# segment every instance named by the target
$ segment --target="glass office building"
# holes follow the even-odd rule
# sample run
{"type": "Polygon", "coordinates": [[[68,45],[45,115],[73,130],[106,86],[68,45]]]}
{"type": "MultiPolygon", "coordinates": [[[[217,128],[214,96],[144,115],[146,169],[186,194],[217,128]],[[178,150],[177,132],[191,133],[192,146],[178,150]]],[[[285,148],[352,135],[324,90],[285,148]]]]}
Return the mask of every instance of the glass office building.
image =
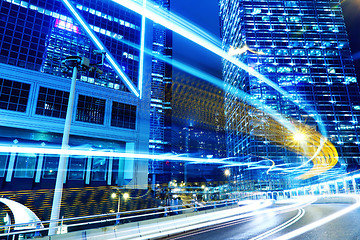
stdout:
{"type": "MultiPolygon", "coordinates": [[[[171,152],[171,121],[172,109],[171,104],[172,72],[172,66],[169,64],[153,56],[152,58],[151,93],[150,118],[150,130],[149,149],[152,154],[162,154],[171,152]]],[[[172,32],[158,23],[153,22],[153,44],[151,49],[153,53],[165,57],[170,60],[172,55],[172,32]]],[[[164,161],[150,160],[149,165],[149,173],[153,184],[157,183],[170,182],[170,167],[165,164],[164,161]]],[[[153,2],[161,8],[168,10],[170,9],[170,0],[158,0],[153,2]]]]}
{"type": "MultiPolygon", "coordinates": [[[[71,128],[70,147],[83,150],[98,149],[104,151],[131,152],[148,152],[149,141],[150,89],[141,90],[142,84],[149,85],[151,78],[151,70],[140,71],[140,60],[146,66],[151,65],[151,57],[142,57],[140,53],[142,21],[141,15],[132,12],[112,1],[74,1],[69,4],[74,8],[66,7],[66,1],[47,0],[5,0],[0,2],[0,110],[1,116],[0,131],[1,145],[28,146],[51,148],[60,146],[69,96],[71,77],[71,70],[64,67],[64,60],[70,56],[87,57],[90,61],[90,68],[85,71],[79,71],[77,78],[74,111],[71,128]],[[76,18],[74,12],[78,13],[83,19],[83,23],[76,18]],[[99,52],[99,44],[103,50],[99,52]]],[[[133,188],[147,189],[148,161],[139,162],[133,159],[83,156],[69,158],[66,187],[76,186],[78,187],[93,186],[129,185],[133,188]]],[[[0,157],[1,168],[0,172],[1,184],[0,189],[7,190],[52,188],[55,182],[59,157],[41,154],[24,155],[12,153],[2,153],[0,157]]],[[[152,33],[145,32],[145,47],[152,48],[152,33]]]]}
{"type": "MultiPolygon", "coordinates": [[[[228,152],[229,156],[247,156],[244,161],[257,161],[265,159],[272,159],[277,164],[285,163],[289,166],[297,166],[307,160],[302,157],[269,140],[261,122],[267,118],[262,111],[254,111],[229,91],[238,88],[250,94],[255,99],[277,111],[281,115],[289,119],[295,119],[320,131],[319,126],[319,117],[322,119],[328,138],[335,146],[339,155],[339,162],[335,169],[344,169],[353,170],[359,164],[359,127],[360,103],[359,90],[341,8],[339,1],[327,0],[320,1],[302,0],[293,1],[249,0],[220,0],[220,9],[222,40],[224,50],[229,51],[239,48],[248,49],[236,57],[289,93],[289,97],[284,96],[254,76],[224,60],[223,73],[228,91],[225,96],[225,106],[228,152]],[[249,113],[260,120],[256,122],[248,122],[249,113]],[[255,137],[253,131],[259,132],[264,131],[262,138],[255,137]]],[[[270,177],[250,171],[246,171],[241,174],[244,179],[265,180],[270,177]]],[[[286,187],[294,181],[294,176],[290,176],[288,181],[279,187],[286,187]]],[[[274,174],[276,180],[284,178],[274,174]]],[[[317,176],[309,180],[317,180],[317,176]]],[[[331,172],[324,174],[330,176],[331,172]]]]}

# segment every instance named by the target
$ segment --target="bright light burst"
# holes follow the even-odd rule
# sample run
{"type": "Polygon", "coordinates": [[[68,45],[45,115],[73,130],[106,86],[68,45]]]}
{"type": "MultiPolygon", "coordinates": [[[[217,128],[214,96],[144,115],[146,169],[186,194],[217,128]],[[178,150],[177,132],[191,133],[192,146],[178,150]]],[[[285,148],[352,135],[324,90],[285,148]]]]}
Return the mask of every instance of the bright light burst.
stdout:
{"type": "Polygon", "coordinates": [[[302,167],[305,167],[308,162],[312,161],[313,167],[307,172],[297,177],[300,179],[308,179],[314,176],[322,174],[335,166],[338,161],[338,152],[332,143],[320,133],[316,131],[313,127],[298,122],[294,119],[289,118],[288,120],[292,123],[295,129],[296,130],[292,131],[280,124],[277,120],[263,112],[250,106],[245,105],[241,108],[247,110],[237,115],[247,122],[251,122],[247,128],[243,129],[245,133],[250,133],[255,136],[265,139],[279,145],[308,158],[307,162],[296,168],[296,170],[302,167]]]}
{"type": "Polygon", "coordinates": [[[304,133],[299,131],[300,132],[296,132],[293,136],[293,138],[296,142],[303,143],[306,139],[307,138],[305,134],[304,133]]]}

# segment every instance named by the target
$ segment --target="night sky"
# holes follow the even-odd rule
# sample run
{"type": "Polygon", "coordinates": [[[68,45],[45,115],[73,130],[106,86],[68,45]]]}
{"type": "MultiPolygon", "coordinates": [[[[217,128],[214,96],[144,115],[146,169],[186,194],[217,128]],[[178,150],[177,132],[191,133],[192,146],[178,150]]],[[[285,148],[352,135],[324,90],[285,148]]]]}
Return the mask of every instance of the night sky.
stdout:
{"type": "Polygon", "coordinates": [[[352,52],[353,57],[357,75],[358,81],[360,84],[360,0],[345,0],[342,4],[343,12],[350,43],[350,47],[352,52]]]}
{"type": "MultiPolygon", "coordinates": [[[[219,13],[218,0],[171,0],[170,7],[171,5],[171,11],[188,20],[219,39],[220,41],[219,13]]],[[[198,68],[221,78],[222,74],[221,73],[221,58],[212,53],[200,46],[174,33],[173,40],[173,58],[197,67],[198,68]]]]}
{"type": "MultiPolygon", "coordinates": [[[[171,0],[171,10],[175,13],[194,23],[220,39],[219,14],[218,0],[171,0]]],[[[221,59],[208,51],[184,38],[174,33],[173,48],[173,55],[174,59],[180,60],[206,71],[216,76],[221,77],[221,59]]],[[[360,0],[342,0],[342,6],[346,25],[357,74],[358,80],[360,83],[360,0]]]]}

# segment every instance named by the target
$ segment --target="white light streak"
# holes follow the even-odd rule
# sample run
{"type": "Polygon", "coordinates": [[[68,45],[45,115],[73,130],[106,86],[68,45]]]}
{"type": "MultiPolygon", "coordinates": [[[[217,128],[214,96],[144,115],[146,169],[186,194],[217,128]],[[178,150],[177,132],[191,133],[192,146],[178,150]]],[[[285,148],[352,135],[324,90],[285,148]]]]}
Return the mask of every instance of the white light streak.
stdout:
{"type": "Polygon", "coordinates": [[[272,235],[290,226],[298,221],[304,216],[305,212],[305,210],[301,208],[302,209],[298,209],[298,212],[296,216],[282,224],[270,230],[255,237],[250,239],[251,240],[259,240],[267,238],[272,235]]]}
{"type": "MultiPolygon", "coordinates": [[[[142,87],[143,83],[144,65],[144,59],[145,41],[145,34],[146,18],[143,14],[142,16],[141,25],[141,29],[140,48],[140,52],[139,71],[139,80],[138,85],[140,97],[140,100],[142,97],[142,87]]],[[[143,7],[146,8],[146,0],[143,0],[143,7]]]]}
{"type": "MultiPolygon", "coordinates": [[[[138,3],[132,0],[112,0],[115,2],[160,24],[188,39],[223,58],[224,59],[234,64],[265,83],[281,94],[301,109],[305,111],[315,119],[318,125],[320,131],[323,136],[327,137],[327,132],[320,116],[307,104],[299,104],[299,99],[295,99],[287,92],[281,88],[275,83],[239,60],[221,49],[220,45],[217,40],[211,41],[208,40],[213,38],[208,35],[205,37],[202,36],[203,31],[198,31],[202,34],[197,33],[198,28],[174,14],[156,7],[149,2],[145,8],[138,3]]],[[[264,104],[260,109],[268,113],[270,113],[273,118],[282,125],[294,133],[296,132],[296,128],[287,119],[280,117],[274,110],[264,104]]],[[[240,92],[236,94],[247,101],[251,105],[259,108],[259,103],[252,101],[248,94],[240,92]]],[[[315,154],[312,158],[316,156],[315,154]]]]}
{"type": "Polygon", "coordinates": [[[25,147],[15,147],[10,145],[8,146],[0,146],[0,152],[9,153],[26,153],[45,154],[58,155],[81,156],[91,156],[114,157],[125,158],[148,159],[164,160],[183,161],[203,163],[208,163],[225,164],[223,165],[232,164],[238,166],[244,165],[244,163],[237,162],[233,161],[229,161],[227,158],[223,159],[218,159],[214,158],[210,159],[206,158],[201,158],[181,157],[181,155],[173,155],[169,154],[157,155],[134,153],[109,152],[103,151],[79,150],[66,149],[52,148],[47,148],[25,147]]]}
{"type": "Polygon", "coordinates": [[[346,208],[328,216],[312,223],[305,226],[297,229],[282,236],[275,239],[276,240],[287,240],[298,236],[304,233],[314,229],[332,221],[360,207],[360,202],[358,202],[346,208]]]}
{"type": "Polygon", "coordinates": [[[137,97],[141,96],[137,89],[133,83],[123,71],[115,59],[97,36],[89,26],[88,24],[82,17],[68,0],[61,0],[86,32],[89,36],[90,38],[99,50],[104,50],[106,53],[106,58],[115,70],[120,76],[125,84],[136,97],[137,97]]]}

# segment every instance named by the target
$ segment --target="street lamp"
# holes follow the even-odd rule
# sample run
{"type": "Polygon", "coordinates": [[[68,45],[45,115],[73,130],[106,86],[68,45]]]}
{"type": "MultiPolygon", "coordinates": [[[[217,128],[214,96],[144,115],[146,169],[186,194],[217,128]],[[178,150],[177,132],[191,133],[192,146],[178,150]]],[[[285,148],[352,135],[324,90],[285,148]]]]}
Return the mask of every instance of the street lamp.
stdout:
{"type": "Polygon", "coordinates": [[[230,169],[225,169],[224,171],[224,175],[226,176],[228,183],[228,187],[230,191],[230,176],[231,174],[230,169]]]}
{"type": "MultiPolygon", "coordinates": [[[[116,219],[116,224],[119,224],[120,222],[120,215],[121,199],[121,194],[119,191],[118,198],[117,210],[116,219]]],[[[124,192],[123,197],[125,201],[129,198],[129,194],[124,192]]],[[[111,198],[115,199],[117,195],[116,193],[112,193],[111,196],[111,198]]]]}
{"type": "MultiPolygon", "coordinates": [[[[70,56],[65,58],[62,63],[66,68],[66,70],[72,70],[72,78],[69,96],[66,115],[64,128],[62,140],[61,150],[66,150],[70,147],[68,145],[69,141],[70,129],[73,111],[74,109],[75,89],[78,70],[90,70],[90,61],[87,57],[74,56],[70,56]]],[[[50,220],[49,231],[49,236],[55,235],[59,217],[60,213],[60,207],[63,189],[63,185],[66,171],[66,164],[68,157],[68,155],[62,153],[60,155],[57,175],[55,187],[50,220]]]]}
{"type": "Polygon", "coordinates": [[[224,171],[224,175],[227,177],[231,176],[229,175],[231,174],[229,169],[225,169],[224,171]]]}

